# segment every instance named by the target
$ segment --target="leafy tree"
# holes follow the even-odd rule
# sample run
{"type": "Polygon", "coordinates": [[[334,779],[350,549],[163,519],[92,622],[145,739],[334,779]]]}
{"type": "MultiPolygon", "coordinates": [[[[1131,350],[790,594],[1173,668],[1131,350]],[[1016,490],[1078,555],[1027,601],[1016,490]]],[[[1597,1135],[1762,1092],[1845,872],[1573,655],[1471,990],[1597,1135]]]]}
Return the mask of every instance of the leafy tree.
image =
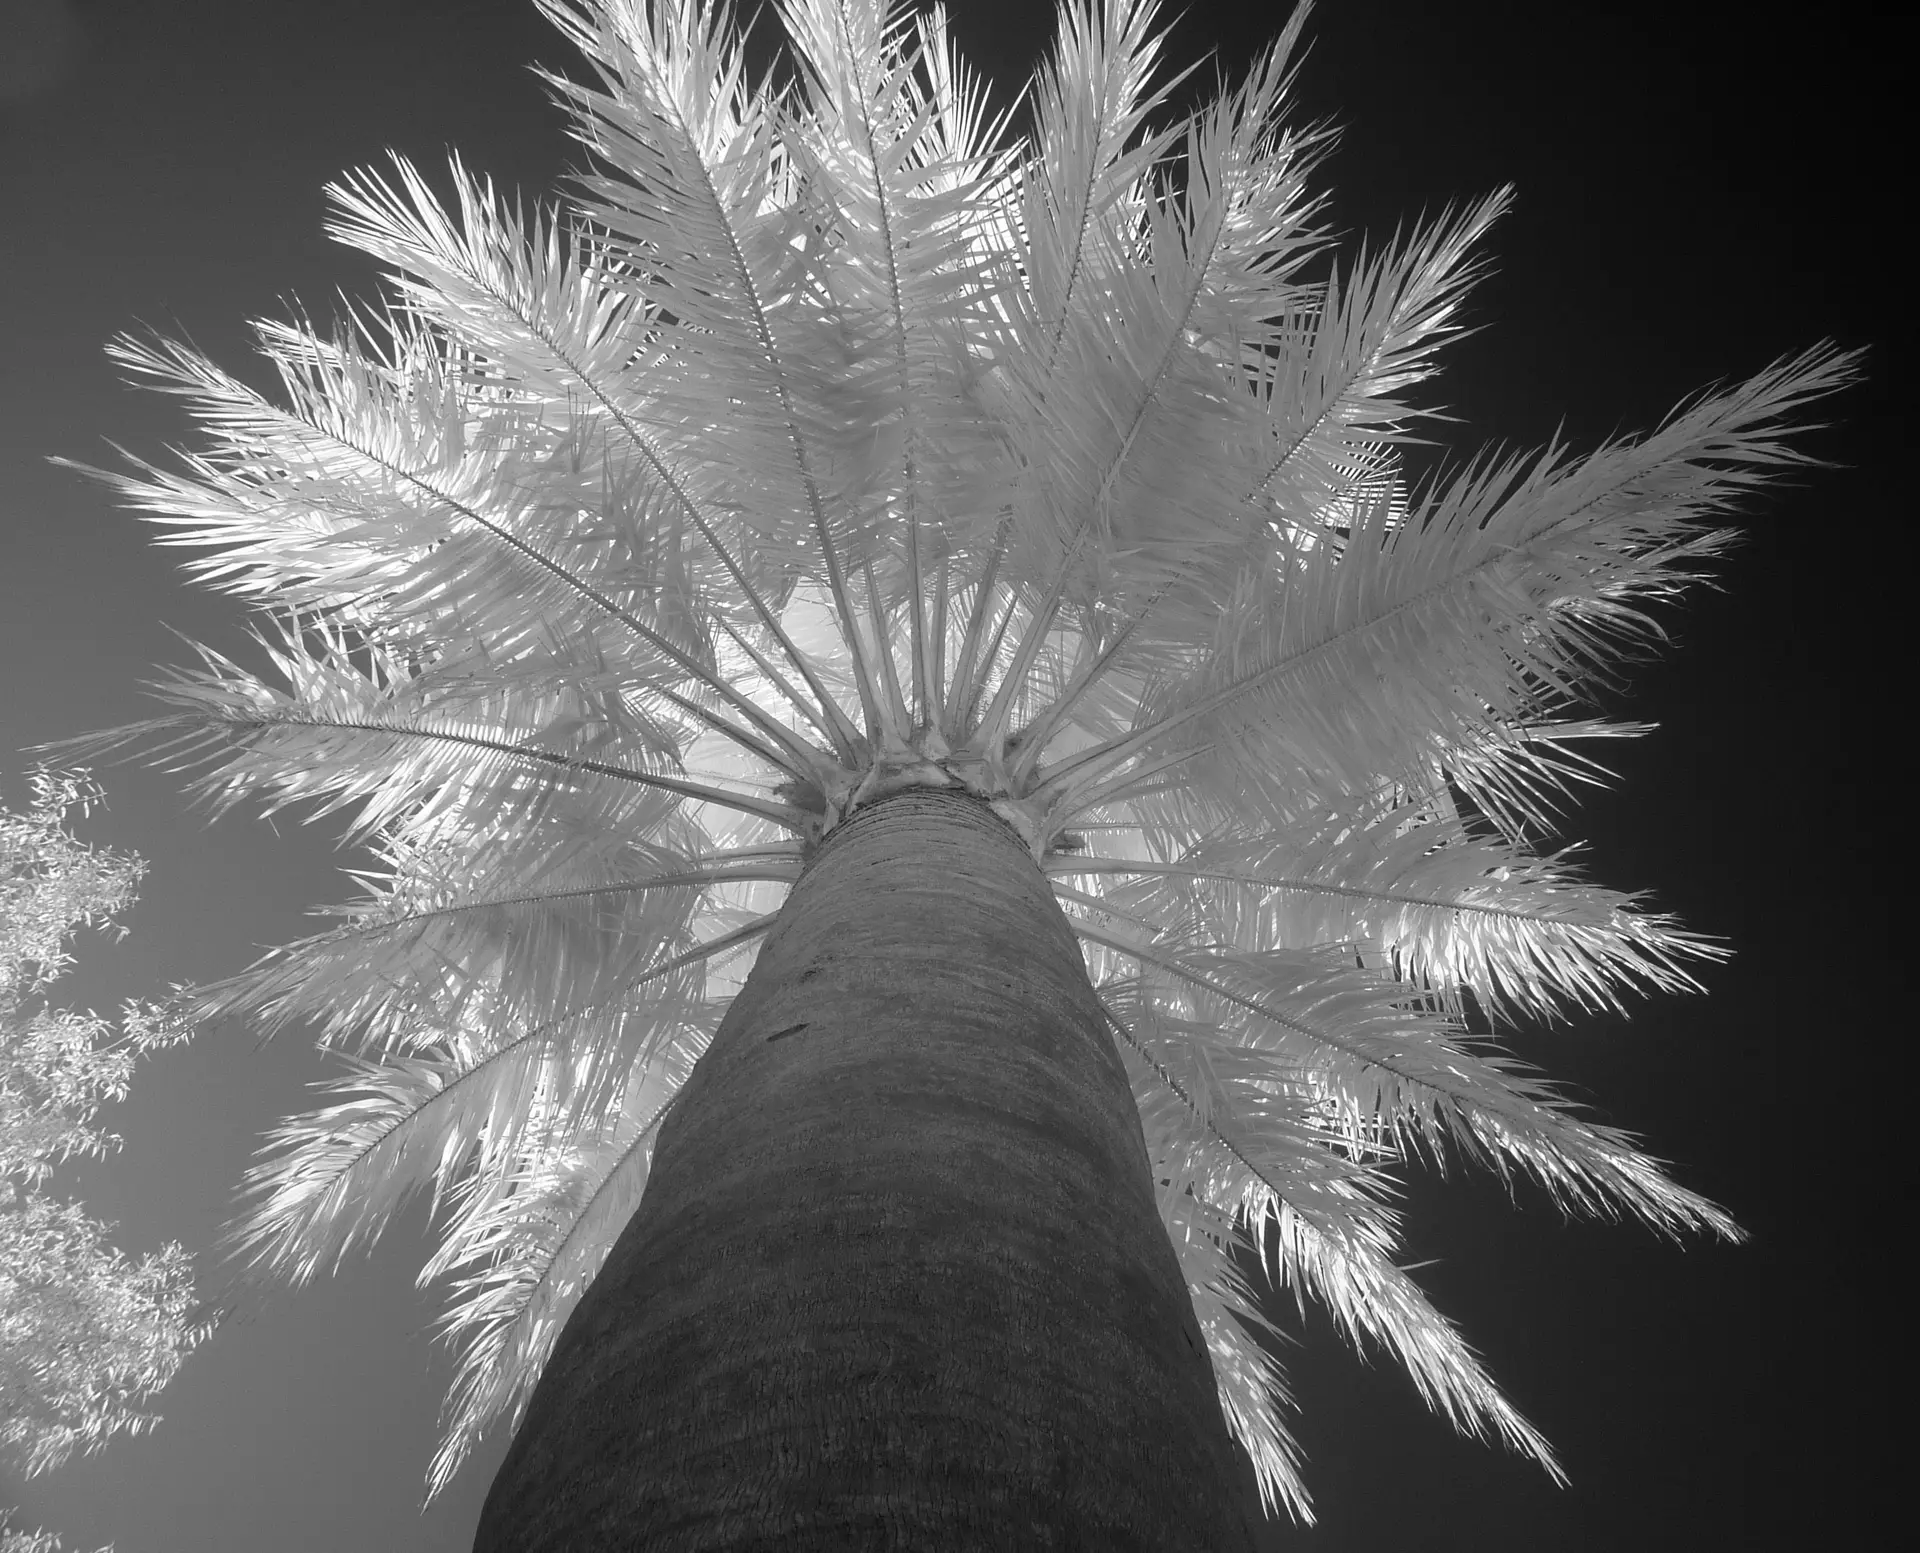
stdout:
{"type": "Polygon", "coordinates": [[[391,267],[389,300],[324,333],[305,321],[256,326],[285,390],[276,402],[176,342],[121,339],[117,359],[188,400],[211,445],[186,471],[103,475],[193,546],[204,577],[257,606],[267,673],[213,654],[161,686],[172,712],[84,747],[137,739],[186,764],[216,808],[249,799],[342,812],[380,861],[337,925],[198,995],[200,1013],[307,1027],[349,1062],[335,1102],[280,1130],[236,1234],[264,1276],[309,1279],[376,1235],[412,1191],[433,1189],[462,1363],[430,1492],[500,1415],[518,1420],[479,1547],[960,1544],[1249,1547],[1230,1437],[1250,1453],[1265,1509],[1309,1513],[1279,1372],[1241,1256],[1399,1358],[1437,1411],[1559,1469],[1395,1256],[1394,1167],[1410,1154],[1459,1155],[1540,1182],[1564,1207],[1738,1238],[1732,1220],[1496,1050],[1498,1028],[1695,985],[1688,966],[1720,951],[1540,847],[1556,804],[1600,772],[1586,742],[1639,731],[1583,714],[1582,687],[1659,636],[1648,609],[1706,573],[1731,502],[1797,456],[1780,439],[1806,403],[1849,380],[1854,359],[1822,346],[1684,406],[1651,435],[1418,472],[1416,388],[1434,373],[1504,190],[1345,258],[1317,226],[1310,178],[1329,136],[1281,118],[1303,11],[1217,102],[1169,121],[1151,3],[1063,8],[1056,57],[1035,81],[1030,142],[989,121],[940,19],[864,0],[788,0],[795,84],[750,83],[729,20],[684,0],[539,0],[596,71],[594,86],[548,76],[594,158],[571,207],[525,212],[454,161],[449,205],[408,162],[334,185],[331,233],[391,267]]]}
{"type": "MultiPolygon", "coordinates": [[[[0,1553],[64,1553],[64,1545],[59,1535],[43,1530],[28,1531],[11,1525],[9,1512],[0,1512],[0,1553]]],[[[97,1551],[97,1553],[114,1553],[110,1545],[97,1551]]]]}
{"type": "MultiPolygon", "coordinates": [[[[159,1421],[140,1406],[166,1385],[208,1329],[196,1321],[189,1257],[176,1242],[135,1262],[107,1241],[113,1227],[92,1218],[79,1203],[54,1200],[39,1190],[56,1165],[75,1156],[104,1156],[121,1141],[92,1125],[103,1100],[124,1100],[137,1056],[183,1039],[189,1028],[153,1007],[128,1004],[118,1034],[99,1014],[47,1006],[46,991],[72,964],[67,945],[78,927],[107,928],[133,904],[145,865],[139,857],[87,848],[63,828],[69,809],[85,809],[101,795],[83,773],[40,771],[31,776],[32,803],[25,815],[0,809],[0,1450],[30,1477],[159,1421]]],[[[10,1553],[59,1548],[53,1534],[7,1528],[0,1517],[0,1547],[10,1553]]]]}

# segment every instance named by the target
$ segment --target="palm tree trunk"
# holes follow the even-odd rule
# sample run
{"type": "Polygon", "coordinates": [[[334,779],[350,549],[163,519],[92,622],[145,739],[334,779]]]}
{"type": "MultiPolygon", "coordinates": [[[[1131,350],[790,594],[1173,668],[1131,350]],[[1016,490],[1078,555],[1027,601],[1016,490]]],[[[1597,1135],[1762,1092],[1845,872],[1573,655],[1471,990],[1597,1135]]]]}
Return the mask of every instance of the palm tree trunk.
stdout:
{"type": "Polygon", "coordinates": [[[485,1505],[475,1553],[597,1553],[617,1549],[1251,1549],[1246,1469],[1227,1435],[1193,1309],[1156,1209],[1140,1123],[1122,1066],[1067,923],[1021,841],[979,800],[953,791],[910,790],[857,813],[819,848],[660,1135],[644,1200],[565,1328],[485,1505]]]}

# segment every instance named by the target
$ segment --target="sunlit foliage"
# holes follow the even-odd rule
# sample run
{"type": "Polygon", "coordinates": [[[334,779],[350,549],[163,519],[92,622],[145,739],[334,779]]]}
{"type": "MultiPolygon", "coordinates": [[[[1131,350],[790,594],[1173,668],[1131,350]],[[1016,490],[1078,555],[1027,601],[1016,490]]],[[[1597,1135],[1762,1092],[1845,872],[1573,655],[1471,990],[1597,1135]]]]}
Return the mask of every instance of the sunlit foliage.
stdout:
{"type": "Polygon", "coordinates": [[[145,864],[136,857],[86,847],[64,829],[65,816],[100,796],[83,774],[40,771],[33,775],[33,802],[25,814],[0,809],[0,1451],[30,1477],[159,1421],[142,1406],[170,1380],[207,1328],[197,1321],[189,1255],[174,1243],[135,1261],[109,1242],[112,1226],[91,1218],[79,1203],[52,1199],[41,1189],[56,1166],[73,1157],[109,1154],[120,1141],[94,1125],[101,1103],[125,1099],[137,1057],[184,1039],[189,1028],[151,1006],[128,1005],[117,1027],[99,1015],[48,1004],[49,988],[71,966],[70,941],[77,929],[107,928],[132,905],[145,864]]]}

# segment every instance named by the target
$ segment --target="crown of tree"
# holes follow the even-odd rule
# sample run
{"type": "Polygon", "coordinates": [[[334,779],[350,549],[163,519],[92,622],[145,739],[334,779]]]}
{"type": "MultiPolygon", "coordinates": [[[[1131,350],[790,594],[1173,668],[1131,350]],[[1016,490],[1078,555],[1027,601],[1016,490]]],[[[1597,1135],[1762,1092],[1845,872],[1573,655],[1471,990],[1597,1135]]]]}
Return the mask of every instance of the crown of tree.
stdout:
{"type": "Polygon", "coordinates": [[[797,80],[750,82],[731,22],[686,0],[538,0],[599,74],[591,88],[548,75],[594,159],[569,206],[527,213],[454,161],[450,203],[409,163],[335,184],[331,233],[391,267],[388,300],[325,332],[304,321],[255,326],[285,391],[269,399],[178,343],[122,339],[117,359],[187,400],[208,442],[186,471],[104,476],[201,554],[196,571],[259,608],[264,673],[214,655],[164,684],[170,715],[123,731],[186,763],[217,807],[248,799],[341,812],[379,861],[340,924],[201,994],[202,1015],[314,1028],[350,1062],[338,1103],[285,1124],[238,1237],[267,1273],[307,1279],[372,1238],[422,1185],[446,1213],[426,1278],[457,1275],[446,1326],[463,1350],[435,1492],[493,1418],[522,1406],[565,1318],[645,1187],[653,1136],[809,852],[850,814],[915,785],[972,792],[1020,833],[1074,926],[1132,1080],[1162,1213],[1207,1341],[1222,1404],[1271,1501],[1307,1504],[1257,1296],[1234,1259],[1255,1247],[1285,1285],[1396,1355],[1437,1410],[1554,1465],[1549,1450],[1399,1266],[1392,1168],[1410,1152],[1457,1153],[1540,1183],[1567,1208],[1737,1236],[1730,1218],[1489,1046],[1493,1027],[1693,986],[1687,964],[1719,951],[1537,847],[1568,784],[1600,775],[1581,742],[1639,731],[1582,715],[1581,688],[1659,635],[1646,609],[1705,573],[1730,502],[1796,456],[1778,439],[1802,405],[1848,380],[1852,359],[1824,346],[1680,408],[1659,430],[1584,453],[1491,454],[1420,480],[1405,472],[1437,346],[1455,334],[1477,244],[1509,201],[1502,190],[1349,256],[1333,252],[1311,180],[1331,137],[1284,121],[1302,16],[1209,107],[1171,114],[1149,2],[1063,8],[1056,54],[1032,83],[1030,139],[989,118],[938,13],[860,0],[782,0],[797,80]]]}

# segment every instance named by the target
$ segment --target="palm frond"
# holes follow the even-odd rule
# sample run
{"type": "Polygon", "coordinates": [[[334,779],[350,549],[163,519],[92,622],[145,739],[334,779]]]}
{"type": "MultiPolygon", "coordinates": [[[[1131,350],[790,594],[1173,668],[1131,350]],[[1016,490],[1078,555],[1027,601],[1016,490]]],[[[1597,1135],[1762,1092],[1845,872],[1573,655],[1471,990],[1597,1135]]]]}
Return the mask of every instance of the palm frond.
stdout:
{"type": "MultiPolygon", "coordinates": [[[[634,396],[635,374],[625,370],[632,347],[627,321],[632,299],[606,289],[577,252],[562,260],[558,224],[528,227],[502,209],[490,185],[477,185],[455,158],[453,169],[461,216],[458,224],[442,209],[410,162],[395,156],[404,192],[396,192],[369,176],[344,180],[328,190],[342,214],[329,225],[329,235],[398,266],[397,277],[406,303],[445,329],[472,331],[523,346],[504,363],[486,362],[491,375],[505,365],[519,381],[552,399],[579,392],[592,396],[679,512],[691,524],[762,627],[814,692],[814,702],[795,702],[829,738],[834,730],[825,719],[828,697],[816,666],[791,640],[767,602],[766,593],[780,591],[778,577],[757,584],[745,569],[740,540],[727,535],[722,514],[710,511],[694,486],[695,476],[670,456],[658,406],[650,396],[634,396]]],[[[660,516],[644,508],[630,514],[641,537],[661,526],[660,516]]]]}
{"type": "Polygon", "coordinates": [[[204,672],[179,671],[153,688],[181,712],[65,742],[56,748],[85,759],[137,742],[177,768],[206,767],[193,783],[220,813],[248,796],[263,796],[270,810],[313,799],[322,815],[356,805],[349,836],[370,837],[405,814],[421,825],[455,823],[457,814],[482,835],[486,819],[524,807],[534,824],[560,795],[592,796],[604,805],[621,786],[641,796],[627,800],[629,824],[642,833],[658,825],[685,799],[728,808],[798,831],[807,816],[786,803],[679,777],[657,767],[674,761],[675,741],[611,698],[550,695],[534,700],[497,681],[459,696],[440,695],[434,678],[387,680],[361,671],[344,639],[324,634],[319,646],[292,629],[266,650],[292,689],[285,690],[204,649],[204,672]],[[532,741],[547,730],[630,750],[657,768],[606,760],[532,741]],[[531,738],[500,737],[519,723],[531,738]]]}
{"type": "Polygon", "coordinates": [[[267,1038],[296,1025],[315,1031],[321,1044],[393,1051],[439,1040],[442,1027],[458,1026],[492,1040],[562,1008],[597,1005],[688,937],[702,943],[727,923],[717,886],[789,882],[798,872],[798,860],[745,852],[744,859],[637,877],[625,875],[627,858],[571,859],[563,847],[540,848],[537,836],[526,849],[540,862],[536,877],[558,881],[547,889],[495,889],[492,875],[510,870],[483,867],[484,892],[469,891],[472,872],[453,857],[436,857],[430,869],[396,860],[389,889],[340,913],[354,918],[350,925],[277,949],[239,975],[195,989],[195,1018],[246,1022],[267,1038]],[[488,967],[484,981],[466,968],[488,967]]]}
{"type": "MultiPolygon", "coordinates": [[[[1135,728],[1058,762],[1044,773],[1043,787],[1065,794],[1150,747],[1175,739],[1208,745],[1222,781],[1257,780],[1260,770],[1294,769],[1354,792],[1378,772],[1398,774],[1429,758],[1448,764],[1454,750],[1490,751],[1513,741],[1510,729],[1576,695],[1583,679],[1656,630],[1642,605],[1677,593],[1729,539],[1705,521],[1758,479],[1758,467],[1804,461],[1777,438],[1777,421],[1850,379],[1851,359],[1823,346],[1681,413],[1650,438],[1621,440],[1576,463],[1557,447],[1535,459],[1482,460],[1402,520],[1380,499],[1358,513],[1345,545],[1308,551],[1283,590],[1245,589],[1225,614],[1235,635],[1192,673],[1166,676],[1145,692],[1135,728]]],[[[1497,766],[1484,779],[1498,791],[1497,766]]]]}
{"type": "Polygon", "coordinates": [[[1469,989],[1486,1012],[1549,1018],[1568,1007],[1624,1012],[1620,992],[1629,984],[1663,992],[1698,990],[1685,959],[1725,959],[1725,949],[1677,927],[1668,916],[1635,910],[1637,897],[1587,884],[1569,865],[1570,851],[1539,859],[1504,841],[1468,839],[1454,818],[1422,805],[1402,805],[1360,826],[1350,813],[1282,830],[1205,842],[1173,861],[1064,856],[1053,862],[1053,875],[1093,883],[1102,906],[1150,923],[1192,922],[1216,941],[1250,951],[1275,942],[1297,946],[1348,945],[1411,984],[1451,994],[1469,989]]]}
{"type": "Polygon", "coordinates": [[[658,1130],[706,1041],[701,1036],[670,1046],[651,1084],[629,1086],[620,1116],[598,1139],[560,1154],[538,1155],[482,1195],[469,1181],[461,1218],[421,1274],[422,1283],[463,1267],[470,1270],[457,1284],[460,1298],[444,1315],[442,1325],[467,1337],[460,1370],[443,1422],[444,1435],[429,1470],[427,1500],[443,1489],[487,1427],[504,1413],[515,1426],[562,1327],[642,1196],[658,1130]],[[643,1111],[647,1099],[663,1092],[667,1097],[643,1111]]]}
{"type": "MultiPolygon", "coordinates": [[[[1630,1212],[1664,1233],[1710,1228],[1731,1240],[1743,1237],[1724,1210],[1672,1182],[1619,1131],[1574,1120],[1567,1105],[1542,1084],[1522,1078],[1511,1059],[1471,1053],[1450,1020],[1391,979],[1352,965],[1343,956],[1275,948],[1249,952],[1222,946],[1186,947],[1147,941],[1124,924],[1078,916],[1072,926],[1083,940],[1172,979],[1192,1001],[1194,1012],[1273,1064],[1273,1081],[1295,1085],[1320,1102],[1341,1139],[1358,1151],[1392,1151],[1411,1143],[1442,1159],[1449,1144],[1504,1170],[1517,1165],[1535,1177],[1565,1209],[1592,1212],[1630,1212]]],[[[1098,910],[1098,904],[1060,886],[1062,900],[1098,910]]]]}
{"type": "MultiPolygon", "coordinates": [[[[837,429],[830,407],[805,402],[791,364],[804,359],[804,345],[779,338],[774,322],[803,276],[790,262],[796,204],[791,144],[771,145],[776,111],[771,95],[742,91],[742,60],[728,9],[716,6],[704,23],[693,0],[575,9],[565,0],[537,0],[614,90],[596,94],[552,75],[545,77],[576,114],[576,134],[621,175],[585,180],[583,213],[607,232],[606,254],[623,273],[643,276],[684,328],[678,364],[697,368],[682,379],[700,390],[726,389],[717,424],[749,435],[730,437],[723,464],[748,462],[767,485],[797,494],[807,519],[804,532],[769,528],[763,540],[785,545],[789,559],[817,558],[872,737],[885,723],[859,637],[842,551],[863,549],[821,487],[814,427],[837,429]]],[[[853,729],[842,721],[841,738],[851,741],[853,729]]]]}
{"type": "Polygon", "coordinates": [[[703,1044],[710,1009],[698,971],[716,955],[765,934],[773,919],[762,917],[671,957],[628,980],[616,993],[502,1041],[448,1018],[436,1031],[441,1051],[422,1058],[390,1055],[373,1062],[349,1058],[350,1071],[327,1087],[354,1098],[292,1120],[269,1135],[268,1153],[247,1175],[248,1207],[229,1232],[230,1248],[278,1277],[303,1283],[374,1240],[412,1193],[432,1183],[436,1204],[445,1196],[470,1205],[500,1184],[502,1162],[535,1162],[604,1126],[623,1095],[649,1082],[662,1083],[660,1061],[679,1052],[690,1030],[703,1044]]]}

